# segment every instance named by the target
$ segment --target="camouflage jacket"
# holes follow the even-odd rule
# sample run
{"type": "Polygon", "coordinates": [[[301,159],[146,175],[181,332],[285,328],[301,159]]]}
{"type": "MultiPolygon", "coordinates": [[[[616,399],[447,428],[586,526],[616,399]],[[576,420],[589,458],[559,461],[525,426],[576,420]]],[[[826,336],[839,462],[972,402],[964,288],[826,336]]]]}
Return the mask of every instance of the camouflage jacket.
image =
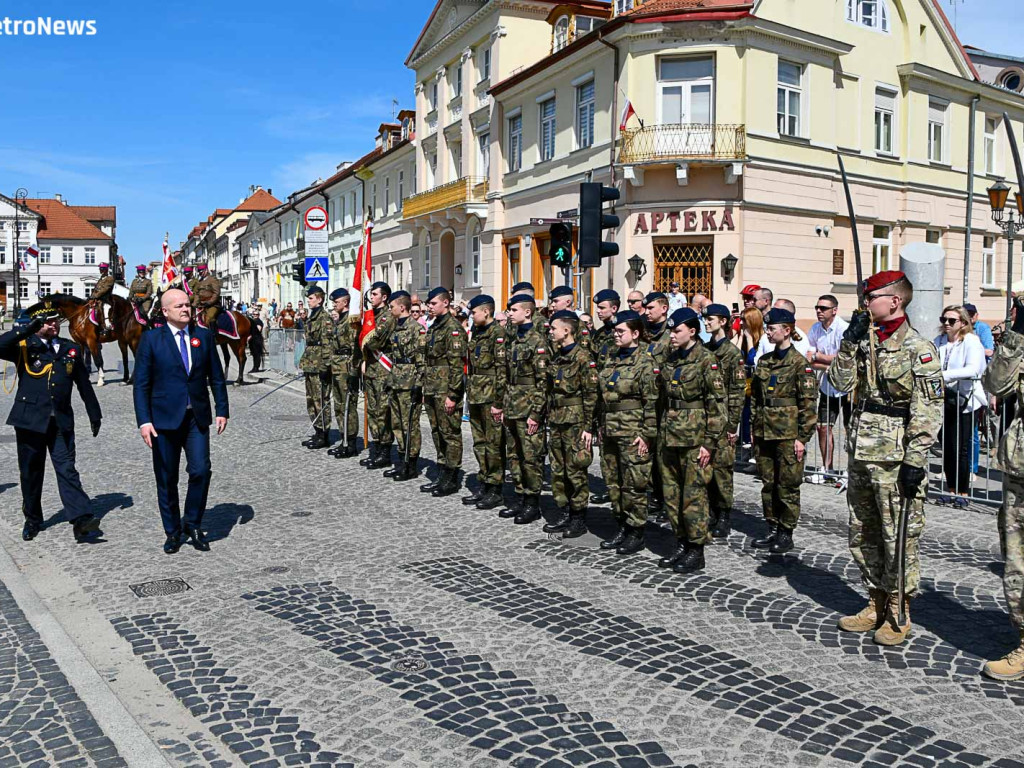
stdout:
{"type": "Polygon", "coordinates": [[[621,349],[609,357],[604,368],[599,371],[599,389],[601,397],[598,409],[597,423],[603,427],[605,436],[631,440],[638,436],[642,437],[650,444],[657,436],[657,402],[658,398],[657,373],[651,357],[639,348],[632,348],[623,355],[621,349]]]}
{"type": "Polygon", "coordinates": [[[504,402],[507,372],[505,357],[507,332],[501,323],[493,322],[484,328],[475,327],[469,340],[468,353],[467,400],[470,405],[494,404],[500,408],[504,402]]]}
{"type": "Polygon", "coordinates": [[[614,341],[613,333],[614,325],[606,323],[594,330],[590,337],[591,351],[598,370],[602,369],[610,356],[617,353],[617,347],[614,341]]]}
{"type": "Polygon", "coordinates": [[[935,441],[942,423],[944,392],[939,356],[932,342],[924,338],[905,321],[889,339],[876,342],[875,381],[871,381],[868,363],[870,348],[867,338],[858,344],[842,341],[839,352],[827,371],[828,381],[840,392],[856,392],[849,441],[853,457],[861,461],[900,462],[922,468],[927,466],[927,453],[935,441]]]}
{"type": "Polygon", "coordinates": [[[1004,472],[1017,478],[1024,477],[1024,444],[1021,440],[1021,419],[1024,419],[1024,336],[1009,329],[1004,335],[983,375],[982,383],[985,391],[1004,401],[1012,397],[1016,399],[1016,408],[1015,423],[1005,431],[1001,439],[998,452],[999,463],[1004,472]]]}
{"type": "Polygon", "coordinates": [[[153,285],[151,280],[143,277],[136,277],[132,282],[129,288],[130,297],[133,302],[139,303],[153,296],[153,285]]]}
{"type": "Polygon", "coordinates": [[[659,330],[652,332],[649,326],[648,331],[650,340],[645,350],[647,355],[651,357],[656,368],[663,363],[671,351],[670,336],[666,323],[662,323],[659,330]]]}
{"type": "Polygon", "coordinates": [[[300,369],[306,373],[322,373],[330,371],[333,348],[333,323],[326,311],[321,307],[317,307],[310,315],[306,323],[305,336],[306,345],[299,362],[300,369]]]}
{"type": "Polygon", "coordinates": [[[567,349],[560,349],[552,355],[546,366],[546,392],[547,400],[546,415],[548,423],[561,425],[572,424],[579,425],[588,432],[592,429],[597,402],[598,381],[595,363],[590,356],[589,348],[580,342],[567,349]]]}
{"type": "Polygon", "coordinates": [[[114,278],[109,274],[98,279],[94,287],[92,294],[92,299],[104,299],[109,297],[112,293],[115,283],[114,278]]]}
{"type": "Polygon", "coordinates": [[[517,326],[515,335],[510,339],[506,339],[506,364],[507,384],[503,408],[505,417],[511,419],[521,419],[532,418],[538,422],[542,422],[546,404],[546,396],[543,384],[548,355],[547,340],[544,336],[541,327],[533,324],[517,326]]]}
{"type": "Polygon", "coordinates": [[[418,322],[408,318],[396,318],[388,325],[391,330],[389,355],[393,365],[388,381],[388,388],[393,391],[408,391],[414,386],[423,384],[424,344],[427,332],[418,322]]]}
{"type": "Polygon", "coordinates": [[[332,373],[336,376],[346,377],[353,372],[358,372],[360,357],[358,346],[359,325],[346,315],[339,318],[338,322],[333,322],[332,343],[330,358],[330,365],[332,373]]]}
{"type": "Polygon", "coordinates": [[[362,344],[362,351],[365,363],[365,369],[364,378],[373,380],[386,380],[389,376],[389,371],[379,361],[380,355],[387,354],[390,358],[389,347],[395,321],[386,307],[381,307],[373,310],[375,317],[375,328],[364,337],[362,344]]]}
{"type": "Polygon", "coordinates": [[[449,312],[435,319],[427,330],[424,353],[423,388],[425,397],[447,397],[457,403],[461,403],[464,392],[464,365],[466,350],[466,333],[460,323],[449,312]]]}
{"type": "Polygon", "coordinates": [[[718,361],[719,368],[726,390],[726,411],[725,432],[730,433],[736,433],[739,428],[745,400],[746,382],[746,367],[744,363],[743,356],[739,349],[726,338],[717,344],[713,340],[705,345],[708,350],[714,354],[718,361]]]}
{"type": "Polygon", "coordinates": [[[764,355],[758,362],[753,375],[751,408],[752,418],[752,432],[758,438],[768,440],[797,440],[806,444],[812,439],[817,421],[818,384],[816,378],[808,362],[793,346],[781,360],[775,352],[764,355]]]}
{"type": "Polygon", "coordinates": [[[702,446],[711,452],[715,451],[723,435],[726,417],[726,402],[727,393],[717,357],[698,342],[689,351],[675,350],[668,355],[658,371],[658,382],[662,400],[663,413],[658,434],[658,445],[669,447],[689,447],[702,446]]]}
{"type": "Polygon", "coordinates": [[[196,283],[195,291],[201,304],[210,306],[215,305],[219,305],[221,300],[221,283],[220,279],[212,275],[208,274],[196,283]]]}

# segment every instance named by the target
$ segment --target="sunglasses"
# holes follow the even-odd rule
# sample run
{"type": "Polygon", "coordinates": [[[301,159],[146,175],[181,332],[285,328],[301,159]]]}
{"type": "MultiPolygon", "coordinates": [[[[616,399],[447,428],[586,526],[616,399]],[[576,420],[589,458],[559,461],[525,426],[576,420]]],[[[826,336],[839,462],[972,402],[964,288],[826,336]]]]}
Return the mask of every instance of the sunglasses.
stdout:
{"type": "Polygon", "coordinates": [[[948,318],[942,317],[944,318],[940,318],[940,324],[947,325],[951,326],[956,324],[960,322],[960,318],[948,318]]]}
{"type": "Polygon", "coordinates": [[[836,309],[837,307],[826,305],[818,305],[814,307],[815,311],[824,312],[836,309]]]}

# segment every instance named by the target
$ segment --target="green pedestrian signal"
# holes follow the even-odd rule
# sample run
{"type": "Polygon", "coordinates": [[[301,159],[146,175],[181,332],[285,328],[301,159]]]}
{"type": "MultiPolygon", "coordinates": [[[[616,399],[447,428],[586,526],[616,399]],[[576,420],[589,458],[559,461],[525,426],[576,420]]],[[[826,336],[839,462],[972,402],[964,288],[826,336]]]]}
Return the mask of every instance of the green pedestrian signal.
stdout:
{"type": "Polygon", "coordinates": [[[572,266],[572,257],[573,249],[572,245],[573,233],[572,225],[567,223],[558,223],[551,225],[549,230],[550,238],[550,248],[549,253],[552,265],[564,268],[572,266]]]}

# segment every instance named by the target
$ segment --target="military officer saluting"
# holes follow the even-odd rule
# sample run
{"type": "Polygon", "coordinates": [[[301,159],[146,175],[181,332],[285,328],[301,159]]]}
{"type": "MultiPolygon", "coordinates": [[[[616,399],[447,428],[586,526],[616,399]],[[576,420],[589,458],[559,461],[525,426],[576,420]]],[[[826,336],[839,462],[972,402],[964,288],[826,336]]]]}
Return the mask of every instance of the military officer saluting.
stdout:
{"type": "Polygon", "coordinates": [[[389,344],[392,366],[387,386],[389,392],[392,427],[401,459],[399,465],[384,472],[384,476],[400,481],[410,480],[418,475],[418,461],[421,445],[420,415],[423,398],[424,359],[423,355],[424,343],[427,332],[418,322],[411,320],[411,296],[407,291],[399,290],[390,295],[389,310],[393,323],[389,326],[392,330],[389,344]]]}
{"type": "Polygon", "coordinates": [[[146,265],[137,265],[136,269],[137,275],[129,287],[130,301],[137,306],[142,318],[148,320],[152,306],[153,288],[153,283],[146,275],[146,265]]]}
{"type": "Polygon", "coordinates": [[[358,400],[360,376],[359,367],[361,358],[358,342],[358,328],[349,317],[350,294],[348,290],[342,287],[331,292],[329,297],[332,302],[331,318],[333,325],[330,359],[331,377],[331,393],[334,404],[335,415],[342,437],[337,447],[329,450],[328,454],[341,458],[356,457],[359,452],[357,445],[358,429],[358,400]],[[348,413],[346,422],[345,407],[346,397],[348,401],[348,413]]]}
{"type": "Polygon", "coordinates": [[[328,435],[330,420],[329,408],[331,396],[331,367],[334,329],[330,316],[323,310],[324,290],[315,284],[308,288],[306,295],[310,310],[306,325],[306,346],[299,362],[299,367],[305,375],[306,402],[308,413],[315,431],[314,436],[301,444],[313,450],[329,446],[328,435]]]}
{"type": "Polygon", "coordinates": [[[463,503],[485,510],[493,509],[502,503],[502,488],[504,468],[504,432],[501,421],[507,373],[505,360],[506,330],[494,321],[495,303],[491,296],[482,294],[472,298],[468,304],[473,326],[472,335],[468,345],[467,397],[474,452],[479,468],[478,478],[480,485],[477,491],[463,499],[463,503]]]}
{"type": "Polygon", "coordinates": [[[99,526],[99,521],[89,513],[89,499],[83,489],[75,463],[74,417],[71,405],[72,387],[77,388],[86,408],[94,437],[99,433],[102,413],[83,363],[81,348],[71,340],[59,337],[61,316],[48,301],[28,309],[31,322],[0,336],[0,358],[15,363],[19,383],[14,402],[6,423],[15,428],[25,521],[22,536],[26,542],[34,539],[43,526],[41,499],[46,455],[48,451],[56,475],[58,490],[67,518],[71,520],[75,541],[84,542],[99,526]]]}
{"type": "Polygon", "coordinates": [[[459,471],[463,456],[461,421],[464,390],[463,371],[466,348],[466,334],[461,325],[450,313],[451,295],[444,287],[436,287],[428,294],[427,309],[433,320],[428,331],[424,349],[423,398],[433,436],[439,470],[437,480],[421,488],[435,496],[446,496],[456,492],[460,488],[459,471]]]}

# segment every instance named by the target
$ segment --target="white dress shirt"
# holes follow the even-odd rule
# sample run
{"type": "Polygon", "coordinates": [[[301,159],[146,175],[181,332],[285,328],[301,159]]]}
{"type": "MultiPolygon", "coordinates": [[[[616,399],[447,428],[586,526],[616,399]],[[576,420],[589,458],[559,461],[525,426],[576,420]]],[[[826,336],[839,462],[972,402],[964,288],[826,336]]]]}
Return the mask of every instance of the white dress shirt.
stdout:
{"type": "MultiPolygon", "coordinates": [[[[191,337],[189,333],[189,327],[186,325],[180,332],[184,334],[185,345],[187,350],[189,363],[188,371],[191,371],[192,365],[192,352],[191,337]]],[[[175,329],[172,325],[167,324],[167,328],[172,334],[175,349],[179,352],[180,359],[180,343],[179,331],[175,329]]]]}
{"type": "Polygon", "coordinates": [[[986,365],[985,350],[977,334],[969,333],[961,340],[950,344],[946,335],[942,334],[934,340],[939,353],[943,379],[947,388],[957,391],[963,407],[961,412],[969,413],[987,405],[987,400],[980,380],[986,365]]]}
{"type": "MultiPolygon", "coordinates": [[[[830,326],[826,330],[821,322],[816,322],[808,332],[807,340],[810,347],[820,353],[833,356],[838,354],[843,335],[848,327],[848,323],[837,315],[830,326]]],[[[839,397],[847,394],[836,389],[827,381],[827,376],[820,375],[820,392],[830,397],[839,397]]]]}

